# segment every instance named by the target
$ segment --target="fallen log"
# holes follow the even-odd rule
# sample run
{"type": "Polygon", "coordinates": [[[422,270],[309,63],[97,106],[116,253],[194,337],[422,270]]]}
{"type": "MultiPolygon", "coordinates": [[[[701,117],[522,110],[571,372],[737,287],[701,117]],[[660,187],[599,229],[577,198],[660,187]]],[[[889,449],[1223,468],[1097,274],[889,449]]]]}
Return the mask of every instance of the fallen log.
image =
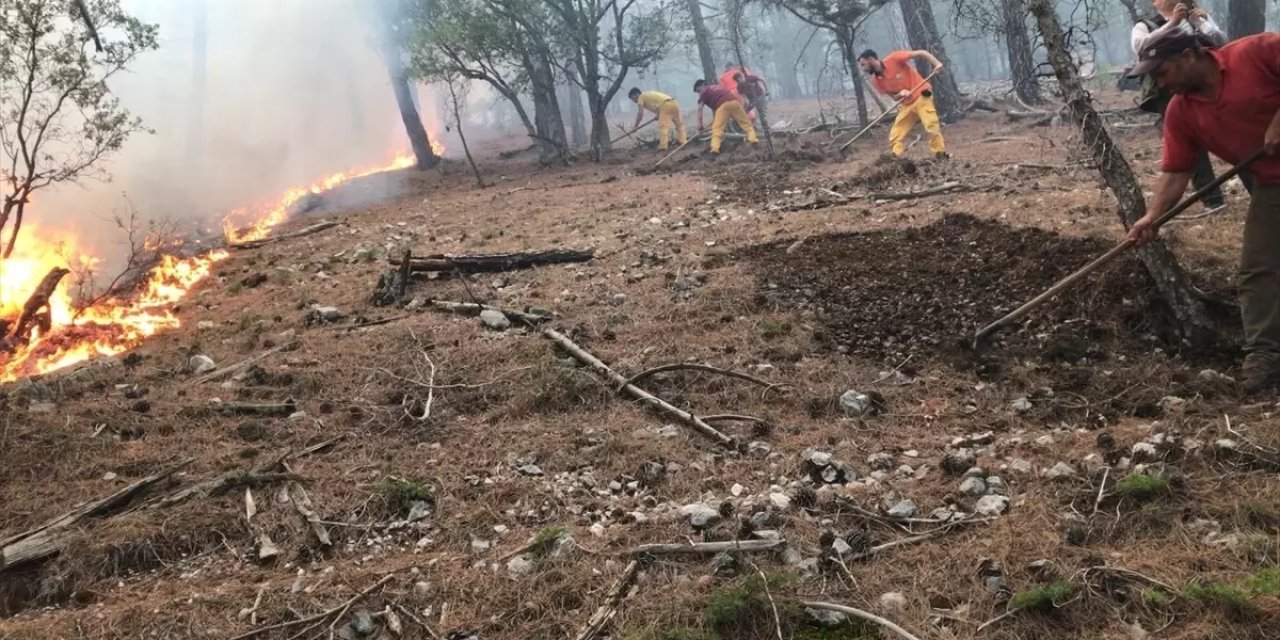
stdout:
{"type": "Polygon", "coordinates": [[[647,544],[631,549],[628,555],[698,555],[715,554],[727,551],[754,552],[768,551],[776,549],[786,545],[786,539],[775,539],[773,540],[748,540],[688,543],[660,544],[647,544]]]}
{"type": "MultiPolygon", "coordinates": [[[[446,272],[479,273],[502,272],[548,265],[587,262],[594,258],[595,250],[556,250],[479,255],[453,255],[441,254],[422,256],[410,256],[408,270],[414,272],[446,272]]],[[[390,263],[401,268],[405,263],[404,258],[393,258],[390,263]]]]}
{"type": "Polygon", "coordinates": [[[633,560],[628,565],[621,576],[610,589],[604,603],[596,610],[588,621],[574,636],[575,640],[593,640],[616,615],[619,606],[637,577],[642,564],[640,560],[633,560]]]}
{"type": "Polygon", "coordinates": [[[229,403],[214,405],[213,410],[223,415],[289,416],[297,411],[296,401],[291,398],[279,403],[252,404],[248,403],[229,403]]]}
{"type": "Polygon", "coordinates": [[[636,399],[649,404],[663,413],[676,419],[703,435],[728,448],[736,449],[738,445],[736,440],[711,426],[696,416],[675,406],[632,384],[628,384],[627,378],[616,372],[606,364],[567,337],[553,329],[547,328],[542,331],[543,335],[554,342],[575,358],[609,380],[621,390],[636,399]]]}
{"type": "Polygon", "coordinates": [[[286,240],[313,234],[339,225],[340,223],[336,221],[327,221],[325,222],[317,223],[296,231],[279,235],[273,236],[258,240],[235,243],[229,243],[229,248],[241,250],[258,248],[265,245],[286,240]]]}
{"type": "Polygon", "coordinates": [[[78,525],[82,520],[106,515],[111,511],[124,506],[148,488],[165,480],[189,464],[192,460],[185,460],[159,473],[145,477],[106,497],[83,505],[44,525],[0,541],[0,572],[57,554],[66,542],[70,529],[78,525]]]}

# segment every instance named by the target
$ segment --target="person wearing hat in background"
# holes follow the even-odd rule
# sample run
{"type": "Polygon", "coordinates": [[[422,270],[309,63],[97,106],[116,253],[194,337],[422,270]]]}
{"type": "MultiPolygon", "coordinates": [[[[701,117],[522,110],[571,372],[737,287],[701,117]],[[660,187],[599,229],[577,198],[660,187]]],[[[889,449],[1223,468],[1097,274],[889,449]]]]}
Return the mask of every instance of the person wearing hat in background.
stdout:
{"type": "Polygon", "coordinates": [[[683,145],[687,142],[687,138],[681,112],[677,102],[669,95],[653,90],[643,92],[638,88],[631,88],[628,95],[639,107],[632,129],[637,129],[646,110],[656,114],[658,121],[658,151],[664,151],[668,148],[670,133],[673,123],[676,130],[679,144],[683,145]]]}
{"type": "MultiPolygon", "coordinates": [[[[1216,47],[1226,44],[1227,36],[1203,8],[1195,7],[1193,0],[1151,0],[1157,14],[1152,18],[1144,18],[1134,25],[1131,32],[1131,47],[1136,56],[1151,37],[1176,31],[1191,35],[1199,35],[1204,45],[1216,47]]],[[[1139,99],[1139,109],[1163,116],[1173,94],[1157,85],[1149,75],[1141,78],[1142,95],[1139,99]]],[[[1192,183],[1197,190],[1214,181],[1213,168],[1207,152],[1201,152],[1197,157],[1197,163],[1192,175],[1192,183]]],[[[1220,188],[1215,188],[1201,200],[1209,215],[1225,207],[1225,199],[1220,188]]]]}
{"type": "Polygon", "coordinates": [[[1178,202],[1190,182],[1200,152],[1207,151],[1236,165],[1262,146],[1266,154],[1246,168],[1254,182],[1243,233],[1238,286],[1246,353],[1242,368],[1242,385],[1247,392],[1259,392],[1280,382],[1280,154],[1280,34],[1266,33],[1246,37],[1216,49],[1207,49],[1197,36],[1177,30],[1154,34],[1144,42],[1130,76],[1149,75],[1158,85],[1174,94],[1168,105],[1163,124],[1164,146],[1159,183],[1145,215],[1130,227],[1127,238],[1140,244],[1150,241],[1158,232],[1154,221],[1178,202]]]}

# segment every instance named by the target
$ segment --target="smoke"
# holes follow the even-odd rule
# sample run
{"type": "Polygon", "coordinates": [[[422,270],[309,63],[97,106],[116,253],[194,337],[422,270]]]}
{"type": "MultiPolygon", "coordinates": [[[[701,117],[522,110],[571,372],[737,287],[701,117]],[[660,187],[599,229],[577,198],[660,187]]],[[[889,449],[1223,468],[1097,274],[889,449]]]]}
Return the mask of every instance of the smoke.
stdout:
{"type": "MultiPolygon", "coordinates": [[[[231,209],[269,202],[283,190],[347,168],[384,164],[408,145],[366,9],[359,0],[121,0],[124,7],[139,18],[160,25],[160,48],[141,57],[128,74],[113,81],[112,89],[125,105],[156,132],[134,136],[104,166],[112,181],[60,186],[37,197],[32,220],[78,230],[82,244],[107,257],[119,252],[109,218],[134,206],[141,217],[207,221],[231,209]]],[[[443,133],[434,92],[419,88],[422,117],[432,135],[443,133]]]]}

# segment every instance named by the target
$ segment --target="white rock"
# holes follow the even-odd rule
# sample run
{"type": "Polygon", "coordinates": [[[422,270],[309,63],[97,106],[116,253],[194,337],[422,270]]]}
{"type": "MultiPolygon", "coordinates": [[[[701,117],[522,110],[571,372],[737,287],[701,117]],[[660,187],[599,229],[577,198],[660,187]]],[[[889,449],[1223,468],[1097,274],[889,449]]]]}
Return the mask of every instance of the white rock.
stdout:
{"type": "Polygon", "coordinates": [[[721,519],[719,511],[703,503],[695,503],[681,507],[680,513],[688,518],[691,526],[700,529],[713,525],[721,519]]]}
{"type": "Polygon", "coordinates": [[[345,315],[342,311],[335,307],[329,306],[314,306],[313,310],[324,322],[334,322],[342,319],[345,315]]]}
{"type": "Polygon", "coordinates": [[[897,518],[911,518],[916,516],[918,512],[917,507],[913,501],[905,499],[899,501],[895,504],[886,512],[889,516],[897,518]]]}
{"type": "Polygon", "coordinates": [[[507,569],[508,575],[512,578],[518,578],[528,575],[533,572],[535,568],[535,564],[534,560],[530,554],[522,554],[512,558],[507,563],[507,569]]]}
{"type": "Polygon", "coordinates": [[[745,489],[742,485],[738,483],[734,483],[730,489],[730,493],[734,496],[737,497],[741,496],[745,489]]]}
{"type": "Polygon", "coordinates": [[[777,492],[774,492],[769,495],[770,503],[777,509],[785,511],[785,510],[789,509],[791,501],[789,497],[785,494],[777,492]]]}
{"type": "Polygon", "coordinates": [[[511,327],[511,322],[504,313],[493,309],[486,309],[480,312],[480,321],[486,328],[497,331],[502,331],[511,327]]]}
{"type": "Polygon", "coordinates": [[[1054,438],[1050,435],[1046,434],[1035,439],[1034,443],[1037,447],[1042,449],[1047,448],[1052,446],[1055,442],[1054,438]]]}
{"type": "Polygon", "coordinates": [[[1135,461],[1149,461],[1158,459],[1160,456],[1157,447],[1153,444],[1149,442],[1138,442],[1133,445],[1132,450],[1132,456],[1135,461]]]}
{"type": "Polygon", "coordinates": [[[1077,470],[1072,466],[1064,462],[1059,462],[1043,474],[1045,478],[1051,480],[1067,479],[1077,476],[1077,470]]]}
{"type": "Polygon", "coordinates": [[[831,549],[838,557],[843,558],[853,552],[852,548],[844,539],[837,537],[832,543],[831,549]]]}
{"type": "Polygon", "coordinates": [[[986,494],[987,490],[986,482],[981,477],[971,476],[963,480],[959,486],[959,491],[963,494],[978,497],[986,494]]]}
{"type": "Polygon", "coordinates": [[[308,418],[308,414],[304,411],[298,411],[288,416],[288,420],[291,422],[305,422],[308,418]]]}
{"type": "Polygon", "coordinates": [[[107,472],[102,476],[102,480],[107,481],[111,481],[117,479],[118,475],[114,472],[107,472]]]}
{"type": "Polygon", "coordinates": [[[1025,397],[1021,397],[1013,401],[1010,406],[1014,412],[1020,414],[1030,411],[1033,407],[1032,403],[1025,397]]]}
{"type": "Polygon", "coordinates": [[[997,516],[1002,514],[1007,511],[1009,504],[1009,498],[1001,495],[987,495],[979,499],[975,505],[975,511],[978,515],[986,517],[997,516]]]}
{"type": "Polygon", "coordinates": [[[840,396],[839,402],[845,415],[851,417],[862,417],[871,413],[874,408],[874,404],[870,396],[859,392],[855,390],[848,390],[840,396]]]}
{"type": "Polygon", "coordinates": [[[216,370],[217,366],[215,362],[206,355],[192,355],[189,361],[189,369],[196,375],[201,375],[216,370]]]}
{"type": "Polygon", "coordinates": [[[1018,458],[1012,460],[1008,463],[1008,467],[1011,472],[1022,474],[1030,474],[1034,471],[1031,462],[1025,459],[1018,458]]]}
{"type": "Polygon", "coordinates": [[[605,528],[602,523],[596,522],[588,529],[592,536],[597,537],[603,537],[605,532],[605,528]]]}
{"type": "Polygon", "coordinates": [[[217,323],[208,320],[204,320],[197,323],[197,328],[200,330],[208,330],[213,329],[217,327],[217,323]]]}
{"type": "Polygon", "coordinates": [[[1003,495],[1008,495],[1008,486],[1000,476],[990,476],[985,479],[986,488],[988,494],[1003,495]]]}
{"type": "Polygon", "coordinates": [[[900,592],[887,592],[878,597],[878,601],[879,605],[882,610],[891,612],[904,610],[907,605],[907,600],[905,595],[900,592]]]}

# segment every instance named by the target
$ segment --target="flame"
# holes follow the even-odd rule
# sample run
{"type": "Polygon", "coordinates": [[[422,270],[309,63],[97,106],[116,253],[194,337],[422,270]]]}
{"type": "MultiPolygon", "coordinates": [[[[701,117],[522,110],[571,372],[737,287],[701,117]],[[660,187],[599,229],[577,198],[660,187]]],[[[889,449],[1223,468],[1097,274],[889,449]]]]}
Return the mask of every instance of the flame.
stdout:
{"type": "MultiPolygon", "coordinates": [[[[290,188],[275,202],[255,210],[239,209],[226,216],[223,221],[224,233],[229,241],[235,243],[256,241],[266,238],[272,229],[287,220],[292,206],[306,196],[325,192],[351,180],[389,171],[407,168],[416,165],[415,155],[409,153],[403,153],[396,156],[392,162],[382,166],[336,173],[308,185],[290,188]]],[[[433,137],[432,148],[437,155],[444,154],[445,146],[433,137]]]]}
{"type": "MultiPolygon", "coordinates": [[[[0,262],[0,320],[10,323],[0,334],[0,383],[49,372],[103,356],[114,356],[134,348],[151,335],[181,326],[173,308],[229,254],[221,249],[185,259],[166,254],[147,274],[144,282],[130,296],[101,301],[77,313],[69,289],[70,274],[48,299],[49,330],[42,334],[37,328],[25,344],[13,345],[14,338],[7,336],[22,313],[25,302],[48,272],[57,266],[78,271],[96,268],[101,261],[83,251],[74,233],[46,231],[28,223],[11,257],[0,262]]],[[[288,219],[291,205],[309,194],[320,194],[352,179],[415,165],[412,154],[400,154],[384,166],[332,174],[308,186],[288,189],[274,204],[253,211],[241,208],[227,215],[223,222],[229,241],[240,242],[266,238],[272,229],[288,219]]],[[[437,153],[444,153],[443,144],[432,142],[437,153]]]]}

